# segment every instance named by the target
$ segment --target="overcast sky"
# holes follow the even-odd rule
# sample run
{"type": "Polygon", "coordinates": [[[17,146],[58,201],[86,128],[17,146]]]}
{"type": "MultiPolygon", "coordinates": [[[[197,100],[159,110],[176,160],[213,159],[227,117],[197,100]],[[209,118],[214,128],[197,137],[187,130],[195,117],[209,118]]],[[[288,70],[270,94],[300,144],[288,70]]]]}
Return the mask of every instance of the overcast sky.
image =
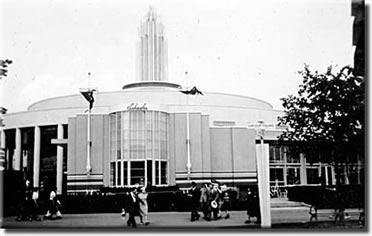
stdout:
{"type": "Polygon", "coordinates": [[[297,72],[303,68],[305,63],[310,65],[310,69],[322,72],[331,65],[340,67],[353,64],[351,0],[274,0],[270,1],[228,0],[138,0],[134,1],[110,0],[32,0],[1,0],[1,58],[14,60],[9,67],[8,77],[0,81],[1,90],[0,105],[6,107],[9,112],[23,111],[34,102],[51,97],[74,94],[88,85],[87,74],[91,72],[91,85],[101,91],[118,91],[125,84],[136,81],[136,44],[139,40],[138,29],[150,6],[154,8],[165,28],[165,36],[168,42],[168,81],[183,84],[194,84],[202,91],[230,93],[243,95],[262,99],[270,103],[278,110],[282,109],[280,98],[296,92],[302,80],[297,72]],[[189,74],[187,83],[184,75],[186,70],[189,74]]]}

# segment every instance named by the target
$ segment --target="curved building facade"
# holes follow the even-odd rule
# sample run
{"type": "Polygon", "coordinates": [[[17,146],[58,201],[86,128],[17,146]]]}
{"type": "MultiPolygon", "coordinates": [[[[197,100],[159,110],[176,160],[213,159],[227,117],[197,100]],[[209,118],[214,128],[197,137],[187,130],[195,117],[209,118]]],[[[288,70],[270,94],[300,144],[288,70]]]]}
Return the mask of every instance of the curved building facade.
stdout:
{"type": "Polygon", "coordinates": [[[5,127],[3,132],[6,155],[6,169],[21,170],[38,186],[46,179],[56,183],[60,193],[64,190],[63,185],[67,192],[76,192],[108,186],[115,187],[136,185],[141,178],[153,185],[186,185],[190,181],[203,182],[215,179],[231,184],[251,184],[257,181],[255,158],[256,158],[256,130],[250,127],[260,120],[274,124],[280,112],[273,110],[270,104],[257,99],[236,95],[204,92],[204,95],[185,95],[174,85],[143,82],[127,85],[124,90],[115,92],[96,93],[94,106],[91,112],[87,113],[87,102],[81,94],[47,99],[33,104],[24,112],[4,114],[5,127]],[[88,166],[92,167],[90,171],[86,171],[88,166]],[[88,142],[88,128],[90,137],[88,142]]]}

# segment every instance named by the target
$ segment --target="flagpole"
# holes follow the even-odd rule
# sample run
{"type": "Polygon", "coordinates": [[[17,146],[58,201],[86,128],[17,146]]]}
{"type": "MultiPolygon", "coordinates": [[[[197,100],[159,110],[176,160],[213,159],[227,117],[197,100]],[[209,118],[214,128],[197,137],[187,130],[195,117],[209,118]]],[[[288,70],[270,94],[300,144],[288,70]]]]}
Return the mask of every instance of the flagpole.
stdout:
{"type": "MultiPolygon", "coordinates": [[[[91,118],[90,114],[91,112],[90,105],[88,102],[88,107],[87,124],[87,158],[86,171],[88,176],[92,170],[92,168],[90,162],[91,155],[91,151],[90,128],[91,130],[90,123],[91,118]]],[[[88,93],[90,90],[90,77],[91,73],[89,71],[88,73],[88,93]]]]}
{"type": "MultiPolygon", "coordinates": [[[[186,135],[187,135],[186,139],[187,151],[187,164],[186,164],[188,180],[192,179],[191,178],[191,166],[192,168],[191,162],[191,158],[190,151],[191,153],[190,146],[190,113],[187,111],[186,121],[187,125],[187,130],[186,135]]],[[[188,102],[188,96],[187,98],[187,104],[188,102]]]]}
{"type": "MultiPolygon", "coordinates": [[[[190,115],[189,110],[187,110],[186,113],[187,116],[186,117],[186,137],[187,155],[187,162],[186,166],[187,172],[187,178],[190,182],[191,176],[191,166],[192,168],[191,160],[191,156],[190,139],[190,115]]],[[[189,95],[187,95],[187,107],[189,104],[189,95]]],[[[185,72],[186,81],[188,78],[188,72],[185,72]]],[[[188,82],[189,81],[185,82],[188,83],[188,82]]],[[[188,107],[186,108],[189,109],[188,107]]]]}

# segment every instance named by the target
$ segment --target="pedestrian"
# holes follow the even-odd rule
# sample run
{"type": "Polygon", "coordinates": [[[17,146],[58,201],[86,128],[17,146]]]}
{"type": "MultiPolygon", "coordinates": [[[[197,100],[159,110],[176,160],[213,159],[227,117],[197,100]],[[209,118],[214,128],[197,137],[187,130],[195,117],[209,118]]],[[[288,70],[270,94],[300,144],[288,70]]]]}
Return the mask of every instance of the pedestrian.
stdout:
{"type": "Polygon", "coordinates": [[[40,221],[41,219],[42,218],[38,217],[38,208],[39,206],[38,201],[39,195],[38,188],[36,187],[33,188],[32,196],[32,200],[30,206],[30,221],[34,220],[36,221],[40,221]]]}
{"type": "Polygon", "coordinates": [[[22,192],[20,208],[19,213],[16,219],[16,221],[30,220],[32,218],[30,218],[32,203],[32,191],[31,182],[27,179],[25,182],[24,188],[22,192]]]}
{"type": "Polygon", "coordinates": [[[247,197],[247,211],[248,219],[244,222],[246,223],[250,223],[252,217],[256,217],[257,221],[254,223],[260,224],[261,222],[261,217],[260,212],[259,201],[258,192],[254,189],[248,188],[247,197]]]}
{"type": "Polygon", "coordinates": [[[230,218],[229,212],[231,204],[229,192],[229,190],[226,185],[222,185],[220,189],[219,205],[221,213],[221,218],[222,216],[222,212],[225,212],[225,216],[224,218],[226,219],[230,218]]]}
{"type": "Polygon", "coordinates": [[[53,188],[50,192],[47,207],[47,211],[44,217],[46,219],[61,219],[62,217],[62,215],[60,211],[61,204],[57,197],[55,190],[55,188],[53,188]]]}
{"type": "Polygon", "coordinates": [[[252,207],[253,203],[253,194],[251,190],[252,189],[248,187],[247,192],[247,215],[248,219],[244,222],[246,223],[250,223],[251,221],[251,217],[253,217],[252,207]]]}
{"type": "Polygon", "coordinates": [[[213,215],[213,219],[216,220],[218,219],[218,213],[219,209],[218,204],[219,193],[218,188],[218,184],[216,183],[211,183],[209,187],[208,194],[208,204],[209,208],[208,211],[208,215],[207,220],[210,221],[213,215]]]}
{"type": "Polygon", "coordinates": [[[137,225],[136,224],[135,216],[139,215],[139,201],[137,194],[137,188],[135,188],[126,196],[125,200],[125,204],[124,206],[125,212],[129,214],[128,221],[127,219],[127,224],[130,228],[131,225],[134,229],[137,225]]]}
{"type": "Polygon", "coordinates": [[[199,219],[200,215],[198,212],[198,210],[200,202],[200,190],[197,186],[197,184],[193,181],[192,183],[191,181],[191,186],[189,190],[188,191],[188,196],[190,197],[190,201],[191,221],[194,221],[199,219]]]}
{"type": "Polygon", "coordinates": [[[208,222],[209,221],[211,220],[212,208],[211,204],[213,199],[212,198],[212,194],[213,184],[211,183],[207,184],[209,185],[205,185],[205,214],[206,214],[205,218],[208,222]]]}
{"type": "Polygon", "coordinates": [[[208,187],[209,186],[205,185],[201,188],[200,193],[200,201],[199,199],[201,209],[203,213],[203,218],[206,219],[207,219],[208,215],[208,204],[207,200],[208,196],[208,187]]]}
{"type": "Polygon", "coordinates": [[[139,202],[140,220],[141,224],[145,224],[146,226],[150,224],[150,223],[148,220],[148,205],[147,201],[148,193],[146,192],[146,188],[144,185],[143,187],[139,189],[141,190],[138,194],[139,202]]]}

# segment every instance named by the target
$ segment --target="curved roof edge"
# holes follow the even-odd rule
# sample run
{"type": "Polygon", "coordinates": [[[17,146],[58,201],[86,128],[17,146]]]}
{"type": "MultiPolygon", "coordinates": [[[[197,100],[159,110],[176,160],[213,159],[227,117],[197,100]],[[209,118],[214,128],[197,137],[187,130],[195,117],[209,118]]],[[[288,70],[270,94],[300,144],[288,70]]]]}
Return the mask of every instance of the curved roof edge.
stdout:
{"type": "MultiPolygon", "coordinates": [[[[269,102],[264,101],[264,100],[252,97],[238,94],[234,94],[219,92],[204,92],[203,90],[203,93],[208,94],[218,94],[230,96],[234,96],[238,97],[247,98],[261,102],[267,104],[271,109],[275,109],[274,108],[269,102]]],[[[66,97],[81,96],[80,94],[69,94],[71,95],[66,95],[53,97],[44,99],[33,103],[27,107],[27,111],[32,110],[34,106],[35,106],[41,103],[51,100],[58,99],[66,97]]],[[[153,84],[158,84],[154,86],[157,87],[179,88],[180,85],[172,83],[164,82],[156,82],[153,84]],[[165,86],[160,85],[160,84],[164,84],[165,86]]],[[[125,86],[128,86],[124,85],[122,90],[111,91],[99,92],[97,92],[101,94],[114,93],[119,93],[123,92],[125,86]]],[[[135,85],[140,84],[144,82],[137,82],[139,83],[133,83],[127,85],[132,85],[134,86],[129,86],[128,89],[130,88],[149,87],[140,85],[138,86],[135,85]]],[[[165,92],[175,92],[173,91],[162,91],[165,92]]],[[[152,82],[145,82],[146,83],[154,83],[152,82]]],[[[284,111],[278,110],[276,110],[282,112],[284,111]]]]}
{"type": "Polygon", "coordinates": [[[275,108],[268,102],[261,99],[256,98],[244,95],[236,94],[232,94],[221,92],[206,92],[204,93],[215,94],[221,94],[225,95],[234,96],[240,97],[247,98],[261,102],[266,104],[272,108],[273,109],[275,108]]]}
{"type": "Polygon", "coordinates": [[[128,84],[123,86],[122,89],[124,90],[134,88],[151,87],[158,87],[173,88],[177,89],[181,88],[181,86],[177,84],[163,81],[140,81],[142,82],[137,82],[128,84]]]}

